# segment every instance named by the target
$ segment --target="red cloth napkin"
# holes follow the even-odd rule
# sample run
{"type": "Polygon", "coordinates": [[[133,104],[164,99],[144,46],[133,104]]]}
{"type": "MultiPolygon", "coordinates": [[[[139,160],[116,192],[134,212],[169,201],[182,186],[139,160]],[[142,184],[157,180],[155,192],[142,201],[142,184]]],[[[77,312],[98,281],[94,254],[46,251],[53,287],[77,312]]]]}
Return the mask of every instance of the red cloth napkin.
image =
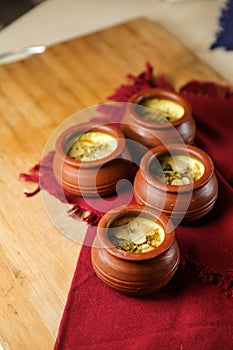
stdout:
{"type": "MultiPolygon", "coordinates": [[[[89,244],[95,234],[95,226],[89,225],[86,236],[86,244],[82,248],[61,322],[54,350],[98,350],[119,349],[134,350],[141,349],[150,350],[159,349],[168,350],[185,349],[200,350],[231,349],[233,338],[233,256],[233,225],[232,152],[233,148],[232,127],[233,95],[229,88],[209,83],[201,83],[193,81],[183,87],[180,92],[189,100],[192,105],[197,125],[197,136],[194,142],[209,154],[215,163],[219,186],[219,197],[213,210],[197,223],[187,226],[180,226],[175,230],[182,256],[180,267],[172,281],[163,289],[152,295],[138,298],[125,296],[111,289],[100,281],[92,269],[89,244]]],[[[132,85],[125,85],[116,91],[114,99],[128,97],[140,79],[143,86],[154,83],[152,67],[148,65],[145,73],[134,79],[132,85]]],[[[42,159],[42,174],[40,186],[59,198],[59,187],[54,188],[50,160],[44,164],[42,159]]],[[[69,197],[70,203],[74,204],[72,214],[79,213],[85,205],[81,199],[69,197]]],[[[31,175],[20,175],[25,179],[38,181],[38,165],[31,170],[31,175]]],[[[103,211],[109,208],[108,203],[106,208],[101,208],[101,213],[93,212],[87,221],[97,223],[103,211]]],[[[119,200],[126,200],[127,191],[119,196],[119,200]]],[[[47,160],[53,156],[51,152],[47,160]]]]}
{"type": "MultiPolygon", "coordinates": [[[[227,298],[223,293],[232,297],[233,281],[233,275],[232,270],[223,274],[224,270],[233,269],[232,255],[233,249],[232,214],[232,189],[224,179],[219,176],[220,188],[220,197],[212,213],[198,224],[191,227],[178,227],[176,233],[182,254],[188,254],[191,258],[184,259],[186,265],[184,269],[180,268],[173,279],[165,288],[150,296],[135,298],[126,296],[114,291],[100,281],[92,269],[90,256],[91,248],[85,244],[82,248],[62,319],[54,350],[106,350],[111,349],[118,350],[152,350],[156,349],[173,350],[187,349],[200,350],[230,349],[233,339],[233,309],[232,298],[227,298]],[[196,278],[195,272],[202,281],[196,278]],[[215,273],[210,267],[216,268],[215,273]],[[196,263],[201,260],[205,263],[196,263]]],[[[95,234],[95,226],[90,226],[87,232],[88,245],[95,234]]]]}

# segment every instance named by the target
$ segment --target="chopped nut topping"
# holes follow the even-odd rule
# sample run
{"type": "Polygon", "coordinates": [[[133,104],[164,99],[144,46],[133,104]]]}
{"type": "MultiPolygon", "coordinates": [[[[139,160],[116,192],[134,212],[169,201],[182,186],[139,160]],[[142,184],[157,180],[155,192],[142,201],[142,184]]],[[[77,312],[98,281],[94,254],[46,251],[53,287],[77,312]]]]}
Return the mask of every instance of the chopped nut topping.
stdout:
{"type": "Polygon", "coordinates": [[[152,162],[150,169],[152,176],[164,183],[168,185],[173,185],[177,186],[190,184],[196,181],[203,175],[204,171],[204,165],[199,161],[195,159],[185,156],[181,156],[177,155],[172,157],[173,156],[161,157],[159,160],[161,167],[158,166],[158,163],[152,162]]]}
{"type": "Polygon", "coordinates": [[[109,237],[112,243],[117,247],[122,250],[127,252],[138,253],[144,253],[149,251],[157,247],[161,244],[164,239],[164,231],[160,225],[149,219],[140,217],[126,217],[116,221],[111,227],[109,233],[109,237]]]}
{"type": "Polygon", "coordinates": [[[88,132],[78,136],[74,141],[68,152],[68,156],[74,159],[84,161],[92,161],[96,160],[101,159],[111,154],[117,147],[117,140],[110,135],[102,132],[96,132],[88,132]]]}

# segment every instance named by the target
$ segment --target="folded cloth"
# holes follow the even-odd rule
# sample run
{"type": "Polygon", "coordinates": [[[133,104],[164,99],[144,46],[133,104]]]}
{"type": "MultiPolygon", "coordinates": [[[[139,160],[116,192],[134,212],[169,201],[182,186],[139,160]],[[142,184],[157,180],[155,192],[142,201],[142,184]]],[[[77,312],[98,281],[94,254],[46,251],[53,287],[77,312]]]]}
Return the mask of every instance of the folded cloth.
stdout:
{"type": "Polygon", "coordinates": [[[221,47],[225,48],[227,50],[233,50],[233,0],[228,0],[224,6],[221,11],[221,16],[220,14],[219,22],[220,28],[216,35],[215,41],[212,44],[210,48],[213,49],[221,47]]]}
{"type": "MultiPolygon", "coordinates": [[[[86,237],[81,251],[61,322],[54,350],[73,350],[84,349],[91,350],[124,349],[129,350],[146,349],[150,350],[159,349],[186,349],[199,350],[228,349],[233,340],[233,298],[233,236],[232,221],[233,215],[232,160],[232,126],[233,94],[229,88],[211,83],[201,83],[194,81],[183,86],[180,91],[192,104],[198,131],[195,143],[206,151],[214,159],[219,185],[219,194],[217,202],[211,212],[193,225],[176,227],[176,235],[180,248],[182,257],[180,266],[176,274],[167,286],[152,295],[143,297],[129,297],[119,293],[102,283],[95,274],[91,264],[91,250],[90,243],[96,234],[96,224],[108,205],[99,212],[90,213],[95,217],[90,217],[86,237]]],[[[41,163],[42,178],[39,186],[59,198],[60,189],[58,184],[54,185],[54,180],[51,168],[52,152],[41,163]]],[[[74,205],[72,214],[80,213],[84,204],[80,198],[70,196],[68,200],[74,205]]],[[[22,178],[38,182],[38,165],[28,174],[21,175],[22,178]]],[[[150,85],[153,80],[153,70],[147,65],[147,70],[140,79],[146,78],[150,85]]],[[[131,85],[123,87],[128,96],[134,89],[135,79],[131,85]]],[[[118,88],[113,98],[124,97],[123,90],[118,88]]],[[[120,198],[123,202],[128,193],[121,193],[120,198]]],[[[116,114],[116,109],[111,112],[116,114]]]]}

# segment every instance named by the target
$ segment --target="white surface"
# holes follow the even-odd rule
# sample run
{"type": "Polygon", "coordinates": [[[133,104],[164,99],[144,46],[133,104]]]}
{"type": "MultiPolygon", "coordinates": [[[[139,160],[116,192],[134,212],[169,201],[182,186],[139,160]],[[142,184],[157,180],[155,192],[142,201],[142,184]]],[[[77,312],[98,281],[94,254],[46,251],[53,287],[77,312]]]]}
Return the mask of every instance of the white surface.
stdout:
{"type": "Polygon", "coordinates": [[[160,0],[47,0],[0,32],[0,53],[13,48],[18,47],[43,44],[49,45],[95,31],[121,22],[135,17],[144,16],[149,18],[161,24],[187,46],[191,48],[195,54],[205,61],[217,71],[226,79],[233,84],[233,51],[228,52],[221,48],[210,51],[209,46],[213,42],[215,33],[218,31],[218,19],[220,14],[220,10],[225,2],[224,0],[193,0],[173,2],[160,0]]]}

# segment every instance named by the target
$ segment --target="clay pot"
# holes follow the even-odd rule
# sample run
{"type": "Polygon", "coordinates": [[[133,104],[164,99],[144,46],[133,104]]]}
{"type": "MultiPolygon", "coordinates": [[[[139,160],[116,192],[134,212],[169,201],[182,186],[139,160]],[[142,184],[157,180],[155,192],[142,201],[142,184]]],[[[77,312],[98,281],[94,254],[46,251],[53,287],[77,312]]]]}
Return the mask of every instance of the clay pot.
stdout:
{"type": "Polygon", "coordinates": [[[126,145],[124,136],[120,129],[112,125],[105,124],[101,125],[96,125],[88,123],[83,123],[65,130],[58,138],[55,147],[55,154],[53,164],[54,175],[63,188],[65,190],[73,194],[89,197],[98,196],[105,196],[114,193],[116,189],[116,184],[123,179],[129,179],[131,175],[131,157],[126,145]],[[84,161],[73,159],[67,155],[70,146],[77,136],[87,132],[93,132],[102,132],[110,135],[117,139],[117,147],[112,153],[101,159],[90,161],[84,161]]]}
{"type": "Polygon", "coordinates": [[[161,144],[168,144],[179,143],[192,144],[196,133],[196,128],[194,119],[193,119],[191,106],[187,100],[179,94],[169,90],[160,88],[153,88],[141,91],[133,95],[128,101],[126,112],[122,120],[122,130],[127,138],[136,141],[136,143],[131,145],[131,149],[136,158],[139,151],[142,156],[148,149],[153,148],[161,144]],[[164,100],[173,101],[183,108],[183,115],[179,118],[173,121],[161,122],[161,119],[153,120],[146,120],[141,116],[141,112],[151,110],[147,108],[139,105],[146,100],[151,98],[166,99],[164,100]],[[140,147],[141,145],[145,147],[140,147]]]}
{"type": "Polygon", "coordinates": [[[162,211],[172,219],[173,223],[178,224],[181,222],[182,224],[196,221],[208,213],[213,207],[216,201],[218,193],[218,185],[214,170],[214,166],[212,160],[205,152],[194,146],[177,144],[175,145],[170,145],[169,151],[165,146],[161,145],[147,152],[141,160],[140,168],[135,176],[134,185],[134,192],[137,202],[155,209],[162,211]],[[156,159],[159,168],[159,159],[170,154],[177,155],[189,156],[204,165],[202,177],[190,184],[174,185],[163,183],[152,175],[151,170],[151,166],[156,159]]]}
{"type": "Polygon", "coordinates": [[[97,230],[97,234],[94,240],[91,254],[93,267],[98,277],[106,284],[112,288],[122,293],[129,295],[142,295],[152,293],[164,287],[171,279],[174,275],[178,267],[180,256],[178,245],[175,237],[175,233],[172,225],[170,221],[166,216],[148,208],[136,204],[132,204],[125,207],[117,208],[105,214],[98,224],[97,230]],[[122,251],[117,247],[112,244],[109,238],[109,233],[111,229],[111,225],[120,218],[131,216],[140,216],[156,221],[164,230],[164,240],[157,248],[145,253],[134,253],[122,251]]]}

